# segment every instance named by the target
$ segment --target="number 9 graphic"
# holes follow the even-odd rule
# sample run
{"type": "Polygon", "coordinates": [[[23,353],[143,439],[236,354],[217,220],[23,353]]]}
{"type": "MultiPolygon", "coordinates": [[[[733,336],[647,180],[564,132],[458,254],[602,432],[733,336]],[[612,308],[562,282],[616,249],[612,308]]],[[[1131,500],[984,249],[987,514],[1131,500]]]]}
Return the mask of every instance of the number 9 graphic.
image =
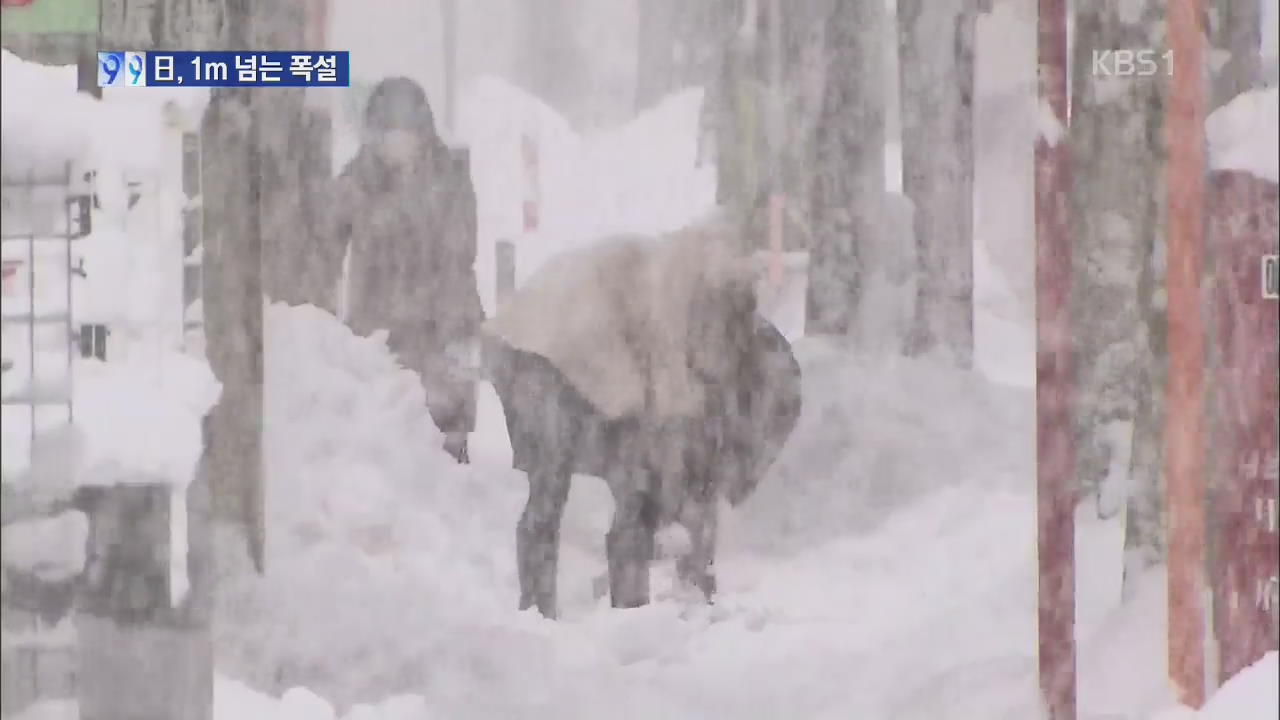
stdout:
{"type": "Polygon", "coordinates": [[[98,83],[99,87],[107,87],[119,84],[122,79],[121,74],[124,64],[123,53],[110,53],[104,52],[99,54],[99,64],[98,83]]]}
{"type": "Polygon", "coordinates": [[[134,86],[145,85],[145,61],[141,55],[130,53],[127,58],[128,64],[127,68],[130,78],[128,84],[134,86]]]}

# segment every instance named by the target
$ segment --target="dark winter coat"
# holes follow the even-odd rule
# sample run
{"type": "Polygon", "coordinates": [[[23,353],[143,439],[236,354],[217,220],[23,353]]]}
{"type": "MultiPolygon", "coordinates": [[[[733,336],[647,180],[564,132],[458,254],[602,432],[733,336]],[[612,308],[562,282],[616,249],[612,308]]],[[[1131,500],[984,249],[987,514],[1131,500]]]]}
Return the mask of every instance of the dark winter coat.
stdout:
{"type": "Polygon", "coordinates": [[[329,229],[319,250],[334,273],[349,246],[351,255],[347,284],[345,320],[356,333],[364,335],[383,328],[389,331],[388,345],[406,367],[421,373],[436,423],[445,431],[474,429],[474,384],[451,375],[443,357],[447,345],[474,336],[484,316],[474,274],[477,223],[475,198],[465,151],[448,149],[436,134],[424,93],[410,81],[392,78],[374,89],[366,116],[366,141],[334,182],[331,195],[329,229]],[[405,114],[421,144],[421,153],[406,167],[391,166],[378,155],[375,146],[385,131],[406,120],[385,117],[384,107],[399,102],[398,112],[405,114]]]}
{"type": "Polygon", "coordinates": [[[659,524],[678,522],[682,506],[689,500],[704,502],[721,495],[736,505],[750,496],[790,436],[801,410],[800,369],[787,340],[765,318],[752,314],[753,333],[733,375],[711,387],[697,416],[661,419],[643,414],[612,418],[603,413],[546,358],[495,341],[486,348],[486,360],[505,411],[515,467],[530,473],[549,466],[562,473],[587,474],[605,479],[618,496],[630,489],[613,486],[628,475],[617,471],[625,465],[640,465],[661,475],[656,498],[659,524]]]}
{"type": "Polygon", "coordinates": [[[799,366],[783,336],[755,312],[754,269],[719,249],[734,244],[716,237],[725,226],[712,223],[661,238],[619,237],[553,260],[512,296],[504,309],[486,325],[486,364],[505,412],[515,467],[528,472],[531,491],[516,534],[522,608],[536,606],[545,615],[554,616],[559,524],[572,474],[591,474],[605,479],[615,499],[614,523],[606,539],[612,604],[628,608],[648,601],[648,564],[653,556],[653,536],[658,526],[679,521],[690,531],[691,552],[678,563],[682,579],[710,596],[714,589],[714,545],[717,496],[738,503],[750,495],[794,429],[801,407],[799,366]]]}

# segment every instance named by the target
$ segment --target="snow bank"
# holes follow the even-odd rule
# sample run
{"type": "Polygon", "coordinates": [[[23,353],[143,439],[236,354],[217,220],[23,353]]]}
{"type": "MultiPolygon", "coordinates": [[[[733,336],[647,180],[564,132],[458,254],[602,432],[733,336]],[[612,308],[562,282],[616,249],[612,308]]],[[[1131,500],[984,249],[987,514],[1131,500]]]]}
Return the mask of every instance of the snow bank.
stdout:
{"type": "Polygon", "coordinates": [[[1198,713],[1183,707],[1173,709],[1154,717],[1153,720],[1270,720],[1280,714],[1280,669],[1277,662],[1277,652],[1271,651],[1252,666],[1242,671],[1221,687],[1198,713]]]}
{"type": "Polygon", "coordinates": [[[1280,181],[1280,98],[1276,86],[1265,89],[1245,92],[1211,114],[1206,121],[1206,132],[1209,145],[1210,162],[1212,169],[1245,171],[1275,183],[1280,181]]]}
{"type": "MultiPolygon", "coordinates": [[[[338,720],[338,716],[328,702],[304,688],[293,688],[277,698],[255,691],[242,683],[220,676],[215,679],[213,720],[338,720]]],[[[355,706],[348,713],[341,716],[341,720],[433,720],[440,716],[429,714],[423,698],[415,696],[392,697],[379,703],[355,706]]],[[[55,700],[38,702],[14,716],[14,720],[79,720],[79,711],[75,700],[55,700]]]]}
{"type": "Polygon", "coordinates": [[[853,531],[867,531],[885,516],[886,511],[920,495],[960,483],[992,490],[1030,491],[1033,474],[1033,397],[1028,389],[1000,389],[973,373],[962,372],[938,360],[881,359],[840,349],[818,339],[801,339],[794,347],[803,369],[805,404],[798,426],[770,476],[742,508],[743,524],[752,527],[754,545],[772,548],[802,546],[853,531]]]}
{"type": "Polygon", "coordinates": [[[513,532],[523,502],[524,482],[514,471],[491,471],[484,477],[473,467],[458,466],[442,451],[442,438],[428,415],[419,377],[397,365],[381,336],[358,338],[332,316],[310,306],[292,307],[269,306],[266,319],[266,380],[265,413],[268,523],[267,576],[229,580],[220,586],[219,656],[230,674],[277,693],[296,685],[311,687],[343,706],[422,688],[454,664],[465,665],[474,645],[456,638],[485,631],[484,623],[509,611],[515,599],[513,532]]]}
{"type": "MultiPolygon", "coordinates": [[[[780,469],[743,508],[725,515],[718,564],[721,594],[714,608],[688,602],[671,592],[671,561],[654,566],[655,604],[632,611],[611,610],[586,589],[601,566],[610,504],[598,481],[575,480],[563,532],[560,591],[564,619],[554,623],[515,610],[514,527],[526,494],[520,473],[484,463],[458,467],[443,453],[416,376],[397,365],[379,337],[360,339],[316,308],[275,306],[267,314],[268,574],[227,578],[219,584],[218,669],[237,681],[219,683],[219,704],[235,717],[384,719],[415,718],[672,718],[1026,718],[1035,706],[1035,535],[1029,390],[1009,390],[929,361],[879,363],[809,340],[796,345],[806,370],[806,414],[780,469]]],[[[1082,708],[1096,715],[1166,707],[1162,669],[1163,575],[1153,574],[1131,605],[1117,609],[1122,528],[1081,516],[1077,541],[1082,708]]]]}
{"type": "MultiPolygon", "coordinates": [[[[382,719],[390,707],[359,706],[397,695],[405,717],[647,718],[919,717],[941,697],[925,690],[982,681],[984,694],[972,717],[1000,717],[984,709],[1022,706],[1034,635],[1034,503],[1024,484],[1031,450],[1023,391],[1003,391],[974,376],[922,362],[877,366],[836,350],[801,342],[809,404],[799,434],[786,473],[767,479],[758,500],[725,517],[719,566],[722,594],[716,608],[687,603],[672,595],[670,561],[654,567],[655,605],[621,613],[591,599],[586,589],[601,564],[610,503],[597,482],[576,480],[566,520],[560,584],[565,619],[554,624],[516,610],[513,532],[526,490],[518,472],[483,464],[459,468],[444,456],[416,377],[396,365],[379,338],[361,339],[315,308],[274,306],[268,311],[267,436],[269,539],[266,577],[229,578],[220,588],[218,638],[221,671],[277,697],[302,685],[326,701],[297,690],[283,699],[318,718],[382,719]],[[987,459],[972,460],[974,445],[988,448],[987,459]]],[[[1095,537],[1114,544],[1115,535],[1082,522],[1081,558],[1096,557],[1095,537]]],[[[1098,627],[1107,594],[1092,591],[1080,617],[1098,627]]],[[[1082,588],[1105,588],[1084,568],[1082,588]]],[[[1110,575],[1119,565],[1092,562],[1089,567],[1110,575]]],[[[244,690],[244,702],[276,703],[244,690]]]]}
{"type": "Polygon", "coordinates": [[[1200,714],[1200,720],[1262,720],[1276,717],[1280,712],[1280,668],[1277,661],[1277,653],[1273,650],[1252,666],[1239,673],[1215,693],[1200,714]]]}

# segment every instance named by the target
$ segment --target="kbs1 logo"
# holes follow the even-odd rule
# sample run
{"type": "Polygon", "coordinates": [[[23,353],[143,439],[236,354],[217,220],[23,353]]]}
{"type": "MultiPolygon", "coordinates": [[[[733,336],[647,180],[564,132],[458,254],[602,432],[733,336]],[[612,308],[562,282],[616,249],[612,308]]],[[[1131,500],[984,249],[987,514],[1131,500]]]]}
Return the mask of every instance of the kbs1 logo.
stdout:
{"type": "Polygon", "coordinates": [[[110,87],[147,87],[147,69],[145,52],[98,52],[98,86],[103,88],[110,87]]]}
{"type": "Polygon", "coordinates": [[[1173,74],[1173,50],[1161,52],[1154,49],[1118,49],[1098,50],[1094,49],[1092,55],[1092,76],[1097,77],[1148,77],[1155,76],[1163,72],[1168,75],[1173,74]]]}

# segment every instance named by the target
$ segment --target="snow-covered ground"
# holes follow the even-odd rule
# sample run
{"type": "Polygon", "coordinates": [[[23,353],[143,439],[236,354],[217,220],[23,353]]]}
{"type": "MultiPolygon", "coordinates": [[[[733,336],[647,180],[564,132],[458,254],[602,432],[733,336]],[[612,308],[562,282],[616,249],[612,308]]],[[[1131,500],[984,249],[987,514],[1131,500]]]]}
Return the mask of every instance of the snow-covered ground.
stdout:
{"type": "MultiPolygon", "coordinates": [[[[561,622],[515,611],[514,527],[526,494],[524,478],[512,469],[501,411],[490,388],[484,388],[472,466],[458,467],[443,453],[416,378],[396,365],[380,337],[358,339],[332,317],[310,307],[271,306],[267,314],[266,404],[268,555],[266,577],[231,576],[219,587],[217,719],[306,720],[663,718],[964,719],[1036,718],[1036,664],[1034,443],[1027,314],[1002,312],[1023,293],[989,257],[1008,259],[993,242],[978,254],[979,278],[990,277],[977,318],[993,362],[977,373],[960,372],[932,360],[892,359],[803,339],[795,345],[805,370],[805,411],[793,441],[757,495],[725,517],[717,566],[722,594],[714,608],[690,603],[674,592],[670,559],[655,567],[655,604],[619,612],[593,596],[591,582],[600,572],[612,501],[600,481],[580,477],[573,488],[565,522],[560,577],[561,622]]],[[[542,150],[543,225],[537,234],[517,239],[520,278],[552,254],[615,231],[657,231],[678,226],[708,208],[714,192],[712,170],[693,165],[697,91],[673,96],[625,126],[581,137],[544,105],[499,79],[483,78],[464,92],[457,135],[471,146],[480,217],[478,274],[486,307],[493,307],[493,242],[519,235],[521,198],[520,135],[533,132],[542,150]]],[[[1122,527],[1081,511],[1077,534],[1081,718],[1250,720],[1276,716],[1275,653],[1225,687],[1201,714],[1174,709],[1165,674],[1163,570],[1142,577],[1132,600],[1120,603],[1122,527]]],[[[1022,216],[980,212],[980,232],[1016,245],[1022,216]]],[[[74,719],[74,703],[52,702],[30,708],[21,720],[74,719]]],[[[6,99],[11,91],[12,56],[4,55],[6,99]]]]}

